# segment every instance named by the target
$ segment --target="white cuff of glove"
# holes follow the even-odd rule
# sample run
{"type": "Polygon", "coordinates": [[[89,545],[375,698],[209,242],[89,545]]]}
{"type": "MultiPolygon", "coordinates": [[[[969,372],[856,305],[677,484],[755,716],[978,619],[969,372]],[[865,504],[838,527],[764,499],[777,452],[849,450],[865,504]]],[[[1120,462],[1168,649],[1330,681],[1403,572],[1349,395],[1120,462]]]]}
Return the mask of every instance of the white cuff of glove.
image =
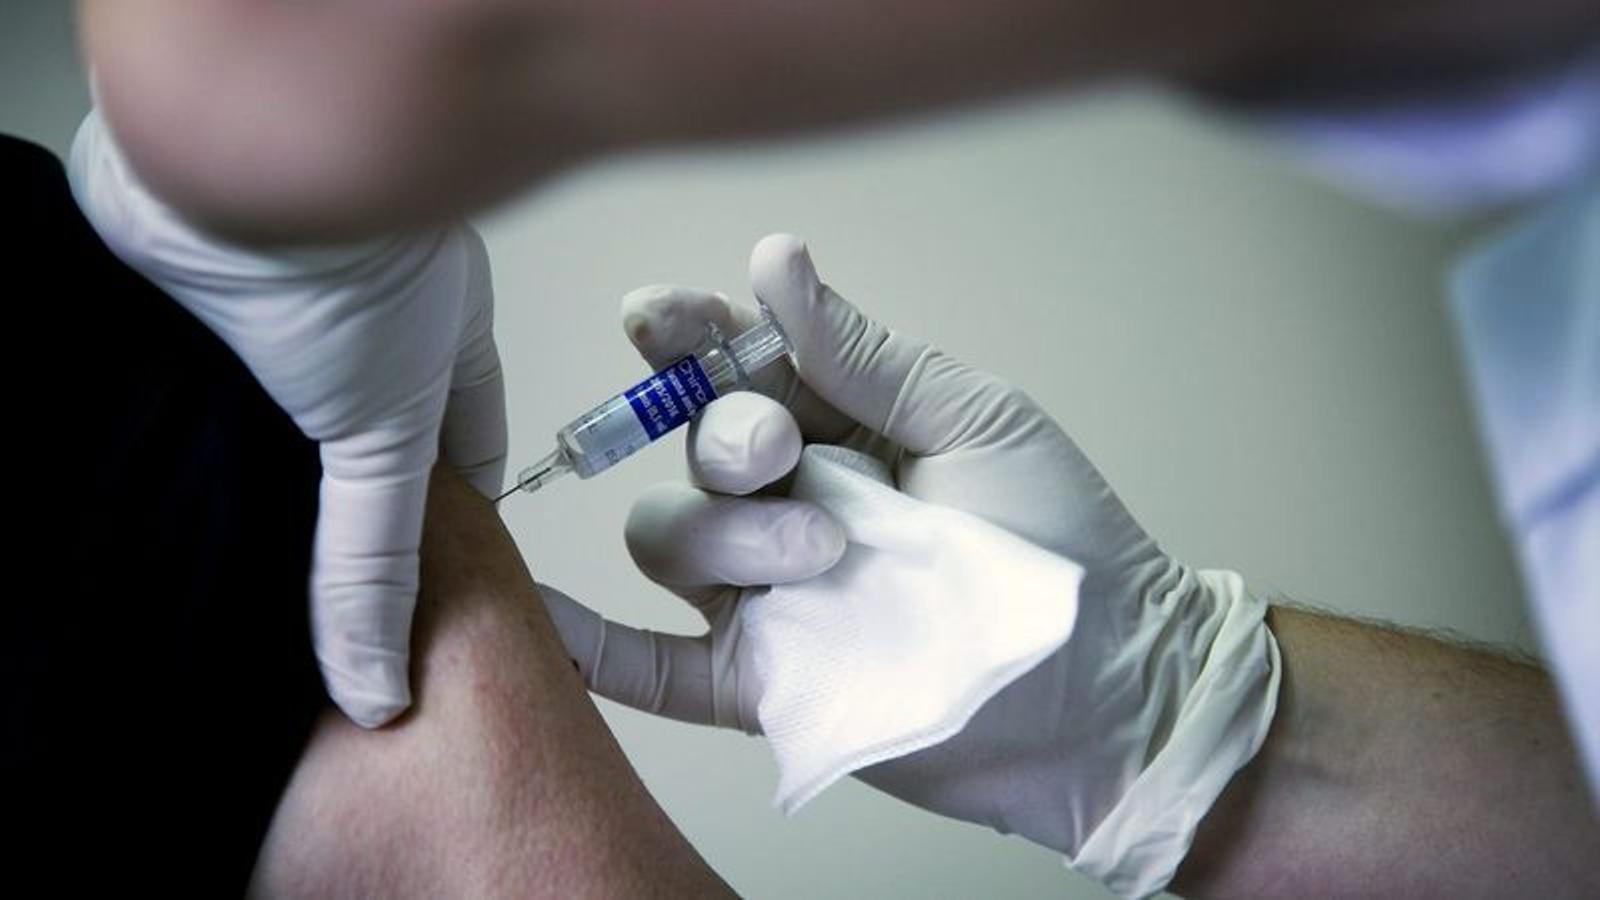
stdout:
{"type": "Polygon", "coordinates": [[[1246,591],[1242,578],[1233,572],[1204,570],[1193,573],[1217,603],[1213,616],[1219,623],[1209,648],[1197,654],[1205,663],[1178,711],[1170,736],[1105,818],[1097,826],[1068,864],[1124,896],[1144,897],[1162,891],[1189,850],[1199,821],[1209,811],[1234,774],[1254,757],[1266,737],[1275,711],[1282,666],[1278,646],[1265,621],[1268,603],[1246,591]]]}

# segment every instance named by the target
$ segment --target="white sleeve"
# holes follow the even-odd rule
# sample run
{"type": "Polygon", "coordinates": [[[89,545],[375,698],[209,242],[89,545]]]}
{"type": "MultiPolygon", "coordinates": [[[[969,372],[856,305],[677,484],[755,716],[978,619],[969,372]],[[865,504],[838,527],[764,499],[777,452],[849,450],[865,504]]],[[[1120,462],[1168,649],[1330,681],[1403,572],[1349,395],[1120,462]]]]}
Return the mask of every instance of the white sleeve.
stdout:
{"type": "Polygon", "coordinates": [[[1600,169],[1600,50],[1554,68],[1456,92],[1373,102],[1338,110],[1286,110],[1263,116],[1260,125],[1311,171],[1378,204],[1414,214],[1447,215],[1537,199],[1600,169]]]}
{"type": "Polygon", "coordinates": [[[1538,628],[1596,799],[1600,804],[1600,177],[1584,188],[1561,198],[1469,255],[1453,274],[1451,286],[1454,315],[1502,515],[1517,552],[1538,628]]]}

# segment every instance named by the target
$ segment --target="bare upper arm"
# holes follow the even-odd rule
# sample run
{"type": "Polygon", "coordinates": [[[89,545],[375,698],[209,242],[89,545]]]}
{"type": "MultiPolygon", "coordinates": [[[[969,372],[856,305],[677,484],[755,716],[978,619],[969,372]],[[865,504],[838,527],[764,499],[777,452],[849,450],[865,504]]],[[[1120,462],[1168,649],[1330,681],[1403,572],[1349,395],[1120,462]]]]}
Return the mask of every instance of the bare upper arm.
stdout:
{"type": "Polygon", "coordinates": [[[257,861],[252,896],[527,897],[618,896],[731,897],[731,891],[705,863],[647,792],[600,718],[541,604],[538,591],[491,503],[443,465],[434,470],[421,549],[421,579],[413,638],[412,673],[416,703],[402,718],[380,730],[362,730],[331,709],[324,714],[282,799],[257,861]]]}

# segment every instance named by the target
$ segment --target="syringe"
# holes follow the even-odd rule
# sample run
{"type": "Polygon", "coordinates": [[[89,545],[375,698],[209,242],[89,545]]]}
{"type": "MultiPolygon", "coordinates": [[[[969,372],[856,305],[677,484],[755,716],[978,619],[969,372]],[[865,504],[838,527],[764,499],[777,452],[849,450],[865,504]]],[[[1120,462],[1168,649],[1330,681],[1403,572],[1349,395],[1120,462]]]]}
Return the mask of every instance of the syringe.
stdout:
{"type": "Polygon", "coordinates": [[[556,449],[518,474],[516,485],[495,500],[501,500],[520,489],[530,493],[570,471],[587,480],[687,422],[714,399],[731,391],[750,388],[750,376],[782,357],[793,363],[793,348],[777,320],[763,303],[759,305],[763,321],[729,340],[712,322],[707,324],[707,337],[698,348],[576,419],[556,433],[556,449]]]}

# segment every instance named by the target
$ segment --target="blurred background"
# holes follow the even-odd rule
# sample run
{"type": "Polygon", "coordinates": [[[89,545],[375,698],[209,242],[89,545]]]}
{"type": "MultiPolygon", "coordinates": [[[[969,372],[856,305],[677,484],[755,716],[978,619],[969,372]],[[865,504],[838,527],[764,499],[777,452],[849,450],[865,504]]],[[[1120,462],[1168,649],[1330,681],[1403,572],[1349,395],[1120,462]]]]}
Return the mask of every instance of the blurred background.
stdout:
{"type": "MultiPolygon", "coordinates": [[[[761,236],[781,229],[807,238],[822,276],[869,313],[1025,387],[1078,440],[1150,532],[1186,563],[1238,569],[1256,590],[1346,613],[1437,629],[1534,651],[1510,554],[1497,528],[1441,293],[1445,268],[1482,223],[1417,221],[1362,203],[1305,176],[1257,134],[1155,88],[1134,85],[1090,94],[1048,97],[805,142],[610,159],[569,173],[478,219],[494,261],[499,341],[509,380],[514,471],[547,451],[555,428],[644,373],[621,333],[617,302],[631,288],[661,281],[702,286],[747,299],[746,254],[761,236]]],[[[608,722],[651,791],[710,863],[741,893],[756,897],[1104,897],[1103,890],[1063,869],[1058,855],[977,827],[936,819],[848,780],[788,819],[770,806],[776,771],[759,740],[657,720],[599,700],[608,722]]],[[[699,619],[633,570],[620,531],[633,496],[682,472],[681,435],[591,482],[569,480],[501,507],[535,574],[616,619],[669,631],[698,632],[699,619]]],[[[90,100],[73,39],[70,2],[10,0],[0,12],[0,128],[64,154],[90,100]]]]}

